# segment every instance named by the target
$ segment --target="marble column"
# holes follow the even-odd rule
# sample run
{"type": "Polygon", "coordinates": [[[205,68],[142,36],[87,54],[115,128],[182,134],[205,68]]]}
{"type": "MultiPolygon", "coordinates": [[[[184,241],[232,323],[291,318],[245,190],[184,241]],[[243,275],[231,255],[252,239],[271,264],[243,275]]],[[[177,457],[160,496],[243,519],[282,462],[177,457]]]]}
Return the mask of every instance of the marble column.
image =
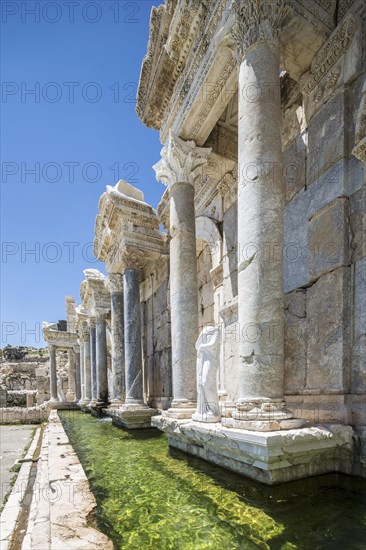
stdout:
{"type": "Polygon", "coordinates": [[[80,355],[80,404],[83,404],[85,401],[85,382],[84,361],[84,339],[82,335],[79,335],[79,340],[78,338],[79,343],[80,355]]]}
{"type": "Polygon", "coordinates": [[[71,402],[75,401],[75,355],[73,349],[68,349],[68,388],[66,396],[66,401],[71,402]]]}
{"type": "Polygon", "coordinates": [[[77,402],[79,402],[81,398],[81,378],[80,357],[80,350],[79,345],[78,347],[74,349],[75,365],[75,397],[77,402]]]}
{"type": "Polygon", "coordinates": [[[84,403],[89,403],[92,398],[91,375],[91,345],[90,332],[89,327],[86,326],[84,330],[84,350],[83,354],[84,382],[85,386],[84,393],[84,403]]]}
{"type": "Polygon", "coordinates": [[[143,404],[142,352],[141,333],[141,317],[140,300],[139,277],[139,270],[135,268],[129,267],[124,269],[123,279],[124,293],[124,324],[125,346],[125,358],[126,404],[143,404]]]}
{"type": "Polygon", "coordinates": [[[120,274],[109,274],[109,282],[111,297],[111,324],[112,346],[112,404],[118,405],[123,403],[125,395],[125,359],[124,336],[124,308],[123,285],[123,276],[120,274]]]}
{"type": "Polygon", "coordinates": [[[234,418],[240,419],[243,412],[249,418],[252,409],[254,418],[263,418],[267,412],[276,410],[276,402],[281,403],[283,399],[284,355],[283,247],[284,241],[284,185],[282,171],[280,73],[276,33],[277,29],[271,26],[272,20],[278,23],[282,15],[283,2],[276,0],[269,15],[264,1],[260,0],[255,15],[254,32],[249,33],[245,18],[247,13],[244,5],[237,2],[235,36],[238,41],[239,77],[238,158],[239,170],[238,193],[238,317],[241,334],[239,345],[240,396],[234,418]]]}
{"type": "Polygon", "coordinates": [[[108,388],[107,355],[106,326],[105,314],[97,311],[96,316],[96,360],[97,382],[97,406],[103,406],[108,404],[108,388]]]}
{"type": "Polygon", "coordinates": [[[56,353],[56,347],[52,345],[49,345],[49,350],[50,366],[49,370],[50,386],[50,401],[55,403],[59,402],[58,394],[57,389],[57,376],[56,353]]]}
{"type": "Polygon", "coordinates": [[[194,190],[194,184],[200,168],[207,163],[207,159],[212,149],[198,148],[193,141],[185,142],[170,132],[168,143],[162,151],[162,160],[154,166],[157,178],[170,187],[170,288],[172,356],[173,398],[172,406],[167,415],[179,418],[188,418],[195,412],[197,396],[196,383],[196,354],[195,345],[198,335],[198,313],[196,247],[194,190]]]}
{"type": "Polygon", "coordinates": [[[95,407],[97,400],[97,376],[96,353],[96,332],[95,319],[91,318],[89,322],[90,330],[90,353],[91,375],[91,405],[95,407]]]}

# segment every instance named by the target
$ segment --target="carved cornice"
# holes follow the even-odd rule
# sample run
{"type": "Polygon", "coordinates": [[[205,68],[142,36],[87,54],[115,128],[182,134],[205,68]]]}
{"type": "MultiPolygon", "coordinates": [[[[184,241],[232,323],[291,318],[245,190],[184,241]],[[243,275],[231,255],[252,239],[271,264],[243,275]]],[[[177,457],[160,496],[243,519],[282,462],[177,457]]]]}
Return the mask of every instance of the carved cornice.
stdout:
{"type": "Polygon", "coordinates": [[[240,63],[243,58],[247,49],[257,42],[269,42],[277,45],[280,31],[284,20],[290,12],[290,8],[287,0],[234,0],[232,8],[235,19],[234,25],[231,30],[231,36],[235,44],[237,57],[240,63]]]}
{"type": "Polygon", "coordinates": [[[176,83],[169,105],[165,112],[161,125],[161,141],[166,142],[168,131],[172,128],[179,133],[188,120],[191,111],[196,107],[196,113],[192,128],[189,123],[182,133],[184,138],[186,134],[190,139],[194,139],[202,145],[205,141],[213,128],[202,128],[207,122],[208,115],[214,107],[218,110],[217,119],[236,91],[236,63],[230,51],[219,47],[215,36],[219,28],[225,25],[230,13],[228,0],[218,0],[211,6],[211,10],[206,19],[206,24],[202,27],[192,54],[179,78],[176,83]]]}
{"type": "Polygon", "coordinates": [[[348,11],[352,6],[355,2],[355,0],[341,0],[339,1],[338,14],[338,21],[342,21],[340,20],[345,16],[348,11]]]}
{"type": "Polygon", "coordinates": [[[334,30],[335,24],[335,12],[337,0],[289,0],[289,3],[296,14],[311,23],[311,25],[316,25],[319,29],[323,29],[328,34],[334,30]]]}
{"type": "Polygon", "coordinates": [[[152,7],[150,23],[150,37],[148,45],[148,51],[143,61],[140,78],[137,100],[136,111],[143,122],[150,127],[159,129],[164,112],[169,103],[176,81],[184,69],[187,58],[191,50],[199,28],[203,26],[203,22],[206,12],[206,3],[201,0],[184,0],[178,3],[169,2],[166,6],[152,7]]]}
{"type": "Polygon", "coordinates": [[[155,170],[157,180],[162,182],[166,185],[170,187],[178,182],[188,183],[194,185],[196,179],[199,175],[200,169],[207,164],[209,153],[210,155],[212,149],[197,147],[194,141],[184,141],[170,131],[167,146],[162,149],[161,154],[161,160],[152,168],[155,170]]]}
{"type": "MultiPolygon", "coordinates": [[[[356,18],[350,13],[329,38],[319,51],[315,56],[311,65],[310,71],[300,79],[300,88],[304,94],[309,95],[316,87],[322,79],[328,75],[342,55],[346,53],[355,34],[358,27],[356,18]]],[[[331,82],[336,77],[334,73],[331,82]]]]}
{"type": "Polygon", "coordinates": [[[55,325],[57,328],[57,324],[44,322],[43,321],[42,326],[43,336],[46,342],[55,346],[58,348],[68,349],[78,347],[78,334],[74,332],[71,332],[55,330],[55,325]]]}

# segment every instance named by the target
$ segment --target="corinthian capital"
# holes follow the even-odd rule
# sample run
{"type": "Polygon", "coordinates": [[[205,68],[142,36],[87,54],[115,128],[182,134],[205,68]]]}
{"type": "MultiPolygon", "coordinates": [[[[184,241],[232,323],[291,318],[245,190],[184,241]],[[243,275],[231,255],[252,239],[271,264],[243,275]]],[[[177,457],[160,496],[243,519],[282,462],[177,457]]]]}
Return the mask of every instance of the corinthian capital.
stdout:
{"type": "Polygon", "coordinates": [[[194,141],[184,141],[170,131],[167,146],[162,149],[161,154],[161,160],[152,167],[156,173],[156,177],[158,181],[162,181],[165,185],[172,186],[174,183],[181,182],[189,183],[193,185],[197,176],[199,175],[199,168],[207,164],[208,157],[211,152],[211,148],[205,148],[197,147],[194,141]]]}
{"type": "Polygon", "coordinates": [[[125,247],[122,251],[121,255],[123,267],[123,269],[131,269],[142,270],[148,258],[147,254],[139,250],[132,247],[125,247]]]}
{"type": "Polygon", "coordinates": [[[108,288],[111,293],[120,292],[124,291],[123,290],[123,278],[122,274],[114,273],[108,275],[107,284],[108,288]]]}
{"type": "Polygon", "coordinates": [[[235,21],[231,31],[231,36],[237,49],[237,54],[240,61],[241,61],[247,49],[257,42],[268,42],[277,44],[279,34],[284,19],[290,11],[288,0],[234,0],[232,8],[234,15],[235,21]]]}

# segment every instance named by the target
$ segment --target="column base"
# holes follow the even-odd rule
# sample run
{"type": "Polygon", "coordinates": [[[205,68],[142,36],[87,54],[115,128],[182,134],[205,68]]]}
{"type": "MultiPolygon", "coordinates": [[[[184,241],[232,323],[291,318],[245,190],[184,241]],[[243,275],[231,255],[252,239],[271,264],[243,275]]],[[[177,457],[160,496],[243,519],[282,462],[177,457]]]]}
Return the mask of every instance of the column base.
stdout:
{"type": "Polygon", "coordinates": [[[108,407],[110,409],[119,409],[124,405],[124,401],[122,400],[118,400],[116,399],[111,401],[108,407]]]}
{"type": "Polygon", "coordinates": [[[165,415],[171,418],[180,419],[191,419],[196,412],[197,406],[197,402],[182,399],[180,400],[173,400],[170,408],[166,411],[165,415]]]}
{"type": "Polygon", "coordinates": [[[114,425],[127,429],[132,429],[151,428],[151,418],[159,413],[158,409],[153,409],[144,404],[138,404],[129,403],[127,404],[123,404],[119,409],[115,408],[109,408],[105,410],[106,414],[111,417],[114,425]]]}
{"type": "Polygon", "coordinates": [[[221,416],[219,415],[214,415],[213,413],[209,412],[205,413],[201,413],[195,412],[192,416],[192,420],[196,422],[209,423],[215,423],[220,422],[221,416]]]}
{"type": "Polygon", "coordinates": [[[220,423],[211,424],[197,423],[192,421],[172,419],[164,414],[151,418],[152,425],[167,434],[170,446],[245,476],[270,485],[337,471],[349,472],[352,464],[353,443],[353,429],[349,426],[334,425],[266,432],[227,428],[220,423]]]}
{"type": "Polygon", "coordinates": [[[292,413],[287,407],[284,401],[280,399],[270,399],[262,398],[254,398],[250,400],[241,400],[236,404],[235,409],[231,411],[231,415],[225,415],[222,421],[222,425],[226,427],[233,428],[256,431],[273,431],[285,429],[295,429],[303,427],[306,423],[303,419],[298,419],[294,418],[292,413]]]}

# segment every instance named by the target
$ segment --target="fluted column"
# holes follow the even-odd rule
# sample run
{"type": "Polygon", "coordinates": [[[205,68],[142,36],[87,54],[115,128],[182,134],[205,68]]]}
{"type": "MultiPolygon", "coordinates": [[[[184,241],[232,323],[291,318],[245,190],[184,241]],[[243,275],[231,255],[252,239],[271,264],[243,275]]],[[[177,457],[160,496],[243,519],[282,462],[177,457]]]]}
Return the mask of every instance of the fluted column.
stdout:
{"type": "Polygon", "coordinates": [[[123,285],[123,276],[120,274],[109,274],[109,283],[111,298],[111,325],[112,347],[112,404],[119,404],[123,403],[125,395],[125,358],[124,335],[124,308],[123,285]]]}
{"type": "Polygon", "coordinates": [[[84,383],[85,387],[84,392],[84,403],[89,403],[92,399],[91,376],[91,349],[90,330],[87,324],[84,329],[84,340],[83,338],[84,348],[83,357],[84,383]]]}
{"type": "Polygon", "coordinates": [[[97,375],[96,352],[96,333],[95,318],[90,318],[89,322],[90,330],[90,352],[91,374],[91,404],[92,406],[96,405],[97,399],[97,375]]]}
{"type": "Polygon", "coordinates": [[[194,187],[195,180],[201,167],[206,164],[211,150],[197,147],[193,141],[184,141],[170,132],[168,143],[161,152],[162,160],[154,166],[157,178],[170,187],[170,288],[172,356],[173,398],[172,406],[167,414],[179,418],[190,417],[194,412],[197,398],[196,389],[196,354],[195,345],[198,335],[198,311],[197,280],[194,187]]]}
{"type": "Polygon", "coordinates": [[[57,389],[57,376],[56,353],[56,346],[52,345],[49,345],[49,349],[50,367],[49,371],[50,385],[50,401],[55,403],[59,402],[58,394],[57,389]]]}
{"type": "Polygon", "coordinates": [[[244,0],[234,3],[233,9],[236,19],[233,31],[239,65],[238,161],[239,165],[238,198],[238,317],[241,334],[239,348],[240,396],[234,418],[251,418],[251,410],[255,419],[263,418],[269,412],[276,411],[276,402],[281,403],[283,399],[284,355],[283,246],[284,242],[284,185],[282,173],[281,113],[279,53],[276,39],[281,20],[286,14],[283,0],[260,0],[255,3],[244,0]]]}
{"type": "Polygon", "coordinates": [[[96,361],[97,383],[97,402],[98,406],[102,406],[108,404],[108,384],[107,361],[107,352],[106,329],[106,324],[105,313],[97,311],[96,314],[96,361]]]}
{"type": "Polygon", "coordinates": [[[142,350],[141,333],[141,313],[140,300],[139,277],[140,258],[137,253],[133,258],[132,253],[125,254],[125,266],[123,275],[124,297],[124,325],[125,347],[125,358],[126,404],[143,404],[142,350]]]}
{"type": "Polygon", "coordinates": [[[81,382],[80,353],[80,349],[78,345],[74,350],[75,363],[75,397],[78,403],[81,398],[81,382]]]}
{"type": "Polygon", "coordinates": [[[68,390],[66,396],[66,400],[70,402],[76,401],[75,400],[75,357],[74,350],[72,349],[68,349],[68,390]]]}

